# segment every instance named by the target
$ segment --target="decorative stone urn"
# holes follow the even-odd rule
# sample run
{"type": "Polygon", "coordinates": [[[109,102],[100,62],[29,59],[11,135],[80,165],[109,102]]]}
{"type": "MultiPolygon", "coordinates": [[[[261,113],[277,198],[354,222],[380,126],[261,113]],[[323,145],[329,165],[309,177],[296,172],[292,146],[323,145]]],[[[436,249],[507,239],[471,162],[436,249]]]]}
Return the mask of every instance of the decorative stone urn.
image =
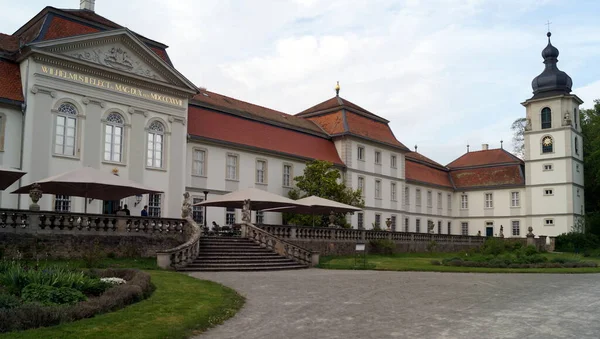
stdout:
{"type": "Polygon", "coordinates": [[[391,231],[391,227],[392,223],[391,218],[387,218],[386,222],[387,230],[387,231],[391,231]]]}
{"type": "Polygon", "coordinates": [[[32,186],[32,188],[29,193],[30,199],[31,197],[32,202],[28,208],[32,211],[39,211],[41,207],[37,204],[40,199],[41,199],[42,195],[42,191],[39,184],[35,183],[32,186]]]}
{"type": "Polygon", "coordinates": [[[477,234],[477,236],[481,236],[481,231],[479,230],[477,234]]]}
{"type": "Polygon", "coordinates": [[[333,227],[337,226],[335,224],[335,215],[333,211],[331,211],[329,217],[329,223],[328,227],[333,227]]]}

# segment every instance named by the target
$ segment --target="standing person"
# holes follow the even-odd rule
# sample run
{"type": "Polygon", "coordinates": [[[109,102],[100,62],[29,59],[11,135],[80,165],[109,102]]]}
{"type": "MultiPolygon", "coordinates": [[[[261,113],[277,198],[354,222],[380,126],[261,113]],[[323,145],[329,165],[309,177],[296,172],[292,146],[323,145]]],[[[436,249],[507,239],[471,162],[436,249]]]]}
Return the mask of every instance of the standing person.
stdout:
{"type": "Polygon", "coordinates": [[[129,205],[125,204],[123,209],[122,212],[123,210],[128,217],[130,214],[130,209],[129,211],[128,206],[129,205]]]}
{"type": "Polygon", "coordinates": [[[146,204],[141,212],[141,216],[145,216],[146,217],[148,216],[148,212],[147,210],[148,206],[146,204]]]}

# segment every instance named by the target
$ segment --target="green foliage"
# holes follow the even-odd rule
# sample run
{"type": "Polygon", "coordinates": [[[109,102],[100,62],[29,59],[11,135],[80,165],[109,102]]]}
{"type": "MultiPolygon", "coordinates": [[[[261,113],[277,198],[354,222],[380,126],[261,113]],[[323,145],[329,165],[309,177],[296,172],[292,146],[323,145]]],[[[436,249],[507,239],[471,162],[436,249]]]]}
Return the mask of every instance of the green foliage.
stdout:
{"type": "MultiPolygon", "coordinates": [[[[318,160],[315,160],[308,163],[304,170],[303,175],[294,178],[296,187],[287,194],[291,199],[295,200],[314,195],[320,197],[336,201],[361,208],[364,207],[364,201],[359,190],[353,190],[344,184],[340,171],[334,167],[332,163],[318,160]]],[[[308,215],[288,213],[284,213],[284,220],[288,223],[292,224],[309,226],[314,224],[315,227],[326,227],[329,223],[328,215],[308,215]]],[[[351,227],[347,223],[344,213],[336,213],[336,219],[335,224],[344,227],[351,227]]]]}
{"type": "Polygon", "coordinates": [[[62,287],[58,288],[52,286],[36,284],[28,284],[22,291],[21,297],[24,302],[33,303],[39,303],[43,305],[51,305],[74,304],[87,299],[83,293],[75,289],[67,287],[62,287]]]}
{"type": "Polygon", "coordinates": [[[583,148],[582,146],[584,165],[584,177],[586,220],[585,231],[600,236],[600,99],[594,100],[594,108],[580,110],[580,121],[583,138],[583,148]]]}
{"type": "Polygon", "coordinates": [[[587,233],[573,232],[568,233],[564,233],[560,235],[556,238],[556,250],[564,252],[578,252],[593,249],[600,247],[600,240],[595,234],[587,233]]]}
{"type": "Polygon", "coordinates": [[[10,294],[0,293],[0,309],[11,309],[17,307],[21,305],[21,300],[17,297],[13,295],[10,294]]]}
{"type": "Polygon", "coordinates": [[[86,268],[92,268],[97,267],[104,257],[104,252],[99,244],[98,240],[94,240],[93,245],[83,252],[82,257],[86,268]]]}
{"type": "Polygon", "coordinates": [[[524,137],[525,127],[527,119],[523,117],[517,119],[513,122],[511,126],[511,130],[513,133],[513,141],[514,149],[513,151],[515,155],[521,158],[524,158],[524,137]]]}
{"type": "Polygon", "coordinates": [[[483,246],[482,247],[481,252],[484,254],[493,255],[495,256],[500,254],[506,251],[506,245],[503,239],[501,239],[490,237],[491,238],[487,238],[483,246]]]}
{"type": "Polygon", "coordinates": [[[429,242],[427,246],[427,250],[430,252],[434,252],[437,248],[438,245],[437,242],[432,240],[432,241],[429,242]]]}
{"type": "Polygon", "coordinates": [[[371,253],[388,255],[392,255],[395,251],[396,246],[394,242],[394,241],[387,239],[378,239],[376,240],[370,240],[369,245],[370,243],[370,251],[371,253]]]}

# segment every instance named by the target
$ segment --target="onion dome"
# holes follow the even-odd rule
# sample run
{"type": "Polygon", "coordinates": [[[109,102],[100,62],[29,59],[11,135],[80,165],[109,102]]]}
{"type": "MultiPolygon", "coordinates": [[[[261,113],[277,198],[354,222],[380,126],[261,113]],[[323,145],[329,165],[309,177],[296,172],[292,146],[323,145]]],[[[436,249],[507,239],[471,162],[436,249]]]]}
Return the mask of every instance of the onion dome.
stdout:
{"type": "Polygon", "coordinates": [[[534,95],[532,98],[537,98],[570,93],[572,86],[572,78],[564,72],[558,69],[557,65],[559,52],[557,48],[552,45],[550,40],[551,34],[550,32],[547,33],[548,41],[548,45],[542,50],[542,56],[544,59],[545,68],[543,72],[532,80],[532,87],[534,95]]]}

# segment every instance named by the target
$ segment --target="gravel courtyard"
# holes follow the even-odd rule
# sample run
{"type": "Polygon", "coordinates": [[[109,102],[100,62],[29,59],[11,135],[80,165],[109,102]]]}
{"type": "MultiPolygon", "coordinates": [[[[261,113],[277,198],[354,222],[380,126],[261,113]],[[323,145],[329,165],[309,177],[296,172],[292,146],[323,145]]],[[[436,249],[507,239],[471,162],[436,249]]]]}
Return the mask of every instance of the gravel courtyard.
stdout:
{"type": "Polygon", "coordinates": [[[248,302],[237,315],[222,325],[202,334],[197,338],[282,338],[488,338],[600,338],[600,275],[594,274],[561,275],[547,274],[487,274],[408,272],[353,271],[309,269],[311,270],[245,273],[241,272],[191,273],[193,277],[216,281],[233,288],[246,297],[248,302]]]}

